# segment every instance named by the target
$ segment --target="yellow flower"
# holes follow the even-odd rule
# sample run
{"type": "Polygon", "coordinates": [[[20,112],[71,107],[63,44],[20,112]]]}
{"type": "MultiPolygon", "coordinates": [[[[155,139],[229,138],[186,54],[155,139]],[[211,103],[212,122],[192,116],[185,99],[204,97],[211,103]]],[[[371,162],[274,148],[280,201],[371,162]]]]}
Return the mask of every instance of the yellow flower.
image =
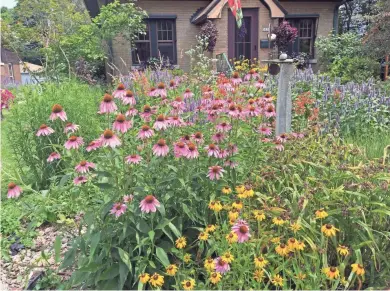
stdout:
{"type": "Polygon", "coordinates": [[[215,269],[215,263],[213,258],[210,257],[206,259],[204,263],[204,266],[207,271],[211,271],[215,269]]]}
{"type": "Polygon", "coordinates": [[[243,185],[239,185],[238,187],[237,185],[235,189],[238,194],[242,194],[245,190],[245,186],[243,185]]]}
{"type": "Polygon", "coordinates": [[[260,270],[259,269],[255,270],[255,271],[253,275],[254,280],[257,282],[262,282],[265,276],[264,275],[264,270],[260,270]]]}
{"type": "Polygon", "coordinates": [[[185,280],[181,282],[182,285],[184,290],[193,290],[196,284],[195,285],[195,280],[193,279],[187,279],[189,280],[185,280]]]}
{"type": "Polygon", "coordinates": [[[273,221],[273,224],[279,226],[283,225],[286,221],[279,217],[274,217],[272,221],[273,221]]]}
{"type": "Polygon", "coordinates": [[[254,195],[254,191],[251,187],[247,186],[246,186],[244,191],[245,192],[241,193],[247,197],[253,197],[254,195]]]}
{"type": "Polygon", "coordinates": [[[321,227],[321,231],[325,234],[325,236],[329,237],[336,236],[336,231],[340,231],[332,225],[330,224],[326,224],[321,227]]]}
{"type": "Polygon", "coordinates": [[[222,203],[221,205],[220,201],[215,200],[214,202],[214,200],[210,202],[208,206],[209,208],[210,209],[216,212],[218,212],[222,210],[223,208],[222,203]]]}
{"type": "Polygon", "coordinates": [[[185,263],[189,263],[191,260],[191,254],[185,254],[183,258],[183,260],[185,263]]]}
{"type": "Polygon", "coordinates": [[[290,251],[294,251],[297,247],[297,245],[298,241],[294,238],[290,238],[287,242],[287,245],[290,250],[290,251]]]}
{"type": "Polygon", "coordinates": [[[359,277],[359,275],[364,275],[365,273],[364,266],[360,264],[354,263],[356,264],[352,264],[351,266],[352,268],[352,272],[356,273],[359,277]]]}
{"type": "Polygon", "coordinates": [[[260,210],[254,210],[253,213],[254,216],[257,221],[262,221],[266,218],[264,212],[260,210]]]}
{"type": "Polygon", "coordinates": [[[283,287],[283,279],[280,275],[276,274],[278,275],[273,276],[272,281],[271,281],[274,286],[278,286],[283,287]]]}
{"type": "Polygon", "coordinates": [[[229,224],[232,225],[234,225],[237,219],[235,218],[233,218],[229,220],[229,224]]]}
{"type": "Polygon", "coordinates": [[[303,280],[307,278],[306,274],[299,272],[301,273],[298,273],[295,277],[296,279],[304,281],[303,280]]]}
{"type": "Polygon", "coordinates": [[[148,282],[150,278],[150,275],[147,273],[143,273],[139,275],[139,280],[142,281],[140,282],[144,284],[148,282]]]}
{"type": "Polygon", "coordinates": [[[268,264],[268,260],[265,259],[261,256],[257,257],[254,258],[254,263],[257,269],[258,268],[263,268],[268,264]]]}
{"type": "Polygon", "coordinates": [[[176,241],[176,247],[179,249],[183,249],[186,245],[187,244],[186,239],[185,237],[179,237],[176,241]]]}
{"type": "Polygon", "coordinates": [[[236,220],[239,216],[239,212],[240,214],[239,210],[238,210],[235,208],[233,208],[230,212],[229,210],[228,216],[230,220],[236,220]]]}
{"type": "Polygon", "coordinates": [[[211,233],[215,231],[216,230],[216,226],[211,224],[209,225],[205,228],[205,232],[207,233],[211,233]]]}
{"type": "Polygon", "coordinates": [[[306,247],[304,242],[302,241],[297,241],[296,248],[296,250],[303,251],[305,247],[306,247]]]}
{"type": "Polygon", "coordinates": [[[326,267],[328,268],[324,268],[323,272],[326,274],[327,278],[333,280],[333,279],[337,279],[340,275],[340,273],[337,267],[326,267]]]}
{"type": "Polygon", "coordinates": [[[228,263],[230,263],[234,261],[234,256],[228,251],[226,252],[225,252],[221,258],[224,259],[222,260],[228,263]]]}
{"type": "Polygon", "coordinates": [[[280,242],[280,239],[282,238],[279,237],[275,237],[271,239],[271,242],[277,244],[281,243],[280,242]]]}
{"type": "Polygon", "coordinates": [[[206,241],[208,239],[209,235],[207,232],[201,232],[198,237],[198,239],[202,241],[206,241]]]}
{"type": "Polygon", "coordinates": [[[210,280],[212,284],[216,284],[221,281],[222,275],[218,272],[214,272],[210,274],[210,280]]]}
{"type": "Polygon", "coordinates": [[[161,287],[164,283],[164,278],[163,276],[158,274],[159,273],[155,273],[150,277],[149,282],[153,287],[161,287]]]}
{"type": "Polygon", "coordinates": [[[243,203],[240,201],[238,200],[232,203],[232,207],[238,210],[241,210],[243,207],[243,203]]]}
{"type": "Polygon", "coordinates": [[[245,192],[237,194],[237,196],[239,199],[243,199],[247,198],[247,195],[245,194],[243,193],[245,192]]]}
{"type": "Polygon", "coordinates": [[[318,210],[315,213],[317,219],[323,219],[327,217],[328,215],[328,213],[322,208],[318,210]]]}
{"type": "Polygon", "coordinates": [[[287,245],[282,243],[283,244],[279,244],[275,249],[276,253],[282,256],[286,256],[288,255],[290,251],[287,245]]]}
{"type": "Polygon", "coordinates": [[[232,208],[229,204],[225,204],[224,206],[223,204],[223,209],[227,211],[231,210],[232,208]]]}
{"type": "Polygon", "coordinates": [[[224,194],[228,194],[232,193],[232,189],[229,187],[228,186],[224,186],[222,189],[222,193],[224,194]]]}
{"type": "Polygon", "coordinates": [[[301,229],[302,227],[300,223],[296,222],[290,224],[290,229],[295,233],[301,229]]]}
{"type": "Polygon", "coordinates": [[[236,243],[238,240],[238,235],[234,232],[230,232],[227,236],[226,234],[226,239],[230,245],[231,244],[236,243]]]}
{"type": "Polygon", "coordinates": [[[176,272],[177,274],[178,267],[174,264],[170,264],[172,265],[168,265],[166,268],[166,273],[171,276],[175,276],[176,272]]]}
{"type": "Polygon", "coordinates": [[[340,245],[337,247],[337,251],[340,255],[344,256],[347,256],[349,253],[349,248],[347,246],[340,245]]]}

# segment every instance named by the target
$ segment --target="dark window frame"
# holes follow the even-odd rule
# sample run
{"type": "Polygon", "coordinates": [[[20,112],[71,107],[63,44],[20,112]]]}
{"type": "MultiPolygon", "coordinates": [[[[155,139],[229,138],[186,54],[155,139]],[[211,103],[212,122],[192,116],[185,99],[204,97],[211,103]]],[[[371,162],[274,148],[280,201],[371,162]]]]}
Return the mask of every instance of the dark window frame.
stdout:
{"type": "MultiPolygon", "coordinates": [[[[177,47],[176,24],[176,16],[172,16],[168,15],[167,16],[159,15],[154,17],[150,17],[144,20],[147,22],[149,40],[134,40],[134,46],[132,49],[132,61],[133,65],[139,65],[138,56],[136,49],[137,43],[149,43],[149,47],[150,51],[149,58],[160,58],[159,48],[159,44],[172,44],[172,54],[173,58],[169,61],[175,65],[177,64],[177,47]],[[169,33],[171,30],[172,39],[166,39],[159,39],[159,28],[161,23],[172,23],[171,28],[173,29],[164,30],[167,34],[167,38],[171,34],[169,33]]],[[[148,60],[140,60],[141,62],[148,60]]]]}
{"type": "Polygon", "coordinates": [[[288,16],[285,20],[289,22],[292,26],[298,29],[298,35],[295,41],[289,46],[288,51],[289,54],[297,54],[301,53],[301,41],[310,40],[309,52],[308,54],[310,59],[314,59],[315,55],[315,43],[317,32],[318,16],[307,16],[303,15],[301,16],[297,17],[292,16],[288,16]],[[302,30],[301,24],[309,22],[307,21],[311,22],[311,27],[307,27],[302,30]],[[301,31],[308,31],[310,28],[310,36],[301,36],[301,31]]]}

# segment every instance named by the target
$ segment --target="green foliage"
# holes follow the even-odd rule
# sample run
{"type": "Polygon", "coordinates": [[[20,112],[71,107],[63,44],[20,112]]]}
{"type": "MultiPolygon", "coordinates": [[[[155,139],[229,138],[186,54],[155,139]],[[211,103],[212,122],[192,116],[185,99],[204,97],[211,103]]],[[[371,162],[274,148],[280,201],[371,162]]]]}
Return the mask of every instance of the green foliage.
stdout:
{"type": "Polygon", "coordinates": [[[330,66],[328,74],[332,77],[340,77],[342,83],[346,83],[352,81],[360,83],[366,81],[371,78],[375,78],[379,77],[380,71],[380,66],[378,62],[369,57],[360,56],[354,57],[348,57],[346,56],[335,60],[330,66]]]}

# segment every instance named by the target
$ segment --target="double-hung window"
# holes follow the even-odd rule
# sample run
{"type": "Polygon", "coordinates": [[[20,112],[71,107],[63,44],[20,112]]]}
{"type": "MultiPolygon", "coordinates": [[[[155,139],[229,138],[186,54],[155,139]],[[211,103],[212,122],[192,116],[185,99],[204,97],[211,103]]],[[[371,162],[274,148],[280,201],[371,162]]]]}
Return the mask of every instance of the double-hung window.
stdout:
{"type": "Polygon", "coordinates": [[[289,54],[295,55],[301,53],[306,53],[310,58],[314,58],[314,46],[316,31],[316,20],[318,19],[314,18],[296,18],[286,19],[290,24],[298,30],[298,34],[296,40],[289,47],[289,54]]]}

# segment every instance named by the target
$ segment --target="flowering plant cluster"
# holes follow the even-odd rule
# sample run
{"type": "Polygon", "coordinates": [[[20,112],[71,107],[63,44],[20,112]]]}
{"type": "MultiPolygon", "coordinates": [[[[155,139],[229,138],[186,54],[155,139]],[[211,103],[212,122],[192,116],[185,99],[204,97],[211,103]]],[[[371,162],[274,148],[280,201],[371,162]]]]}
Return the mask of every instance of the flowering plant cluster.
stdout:
{"type": "Polygon", "coordinates": [[[276,36],[275,43],[280,52],[286,52],[287,49],[289,44],[294,42],[298,34],[298,32],[297,28],[291,26],[289,22],[287,21],[283,21],[279,26],[273,29],[273,34],[277,35],[276,36]]]}

